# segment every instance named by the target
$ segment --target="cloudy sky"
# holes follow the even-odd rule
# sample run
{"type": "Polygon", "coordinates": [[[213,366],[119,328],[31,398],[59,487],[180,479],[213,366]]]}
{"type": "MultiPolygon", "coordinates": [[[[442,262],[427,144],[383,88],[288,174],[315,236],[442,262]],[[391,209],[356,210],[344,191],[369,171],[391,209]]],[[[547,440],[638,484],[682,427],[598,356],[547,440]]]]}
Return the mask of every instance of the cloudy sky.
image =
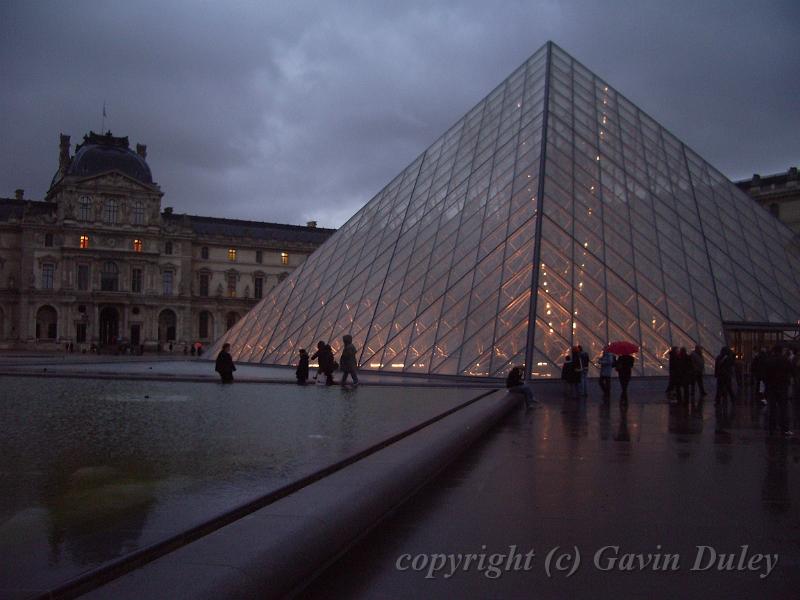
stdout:
{"type": "Polygon", "coordinates": [[[321,226],[339,226],[446,129],[550,38],[645,110],[732,179],[779,172],[800,163],[800,33],[800,1],[662,0],[433,1],[397,0],[202,2],[106,0],[57,2],[3,0],[0,13],[0,196],[12,196],[15,188],[25,188],[27,197],[41,199],[57,166],[59,132],[70,134],[74,145],[89,129],[100,130],[103,103],[107,105],[106,129],[148,146],[148,163],[164,194],[163,205],[194,214],[293,223],[317,220],[321,226]]]}

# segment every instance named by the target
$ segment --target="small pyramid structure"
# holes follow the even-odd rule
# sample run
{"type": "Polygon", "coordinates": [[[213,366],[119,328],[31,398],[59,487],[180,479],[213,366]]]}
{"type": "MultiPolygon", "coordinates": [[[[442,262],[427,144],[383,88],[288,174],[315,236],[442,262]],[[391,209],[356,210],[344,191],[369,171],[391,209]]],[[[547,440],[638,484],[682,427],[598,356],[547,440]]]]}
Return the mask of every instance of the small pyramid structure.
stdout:
{"type": "Polygon", "coordinates": [[[526,364],[529,377],[559,377],[561,357],[576,343],[594,356],[611,340],[631,340],[640,347],[635,375],[664,375],[668,347],[700,345],[714,353],[725,343],[725,323],[797,323],[800,318],[800,244],[796,235],[658,123],[552,42],[548,42],[422,153],[216,343],[213,353],[229,341],[236,361],[280,365],[296,364],[298,348],[315,349],[317,340],[326,340],[339,352],[342,334],[350,333],[359,349],[361,369],[430,375],[504,377],[512,365],[526,364]]]}

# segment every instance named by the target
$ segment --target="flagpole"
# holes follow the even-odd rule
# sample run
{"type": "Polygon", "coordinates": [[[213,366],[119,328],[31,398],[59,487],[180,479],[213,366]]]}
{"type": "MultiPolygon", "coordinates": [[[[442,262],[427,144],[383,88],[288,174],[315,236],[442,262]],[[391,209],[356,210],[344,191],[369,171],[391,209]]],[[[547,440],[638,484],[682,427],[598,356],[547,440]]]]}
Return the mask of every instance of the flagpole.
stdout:
{"type": "Polygon", "coordinates": [[[105,100],[104,100],[102,112],[101,131],[100,130],[101,135],[104,134],[105,128],[106,108],[106,104],[105,100]]]}

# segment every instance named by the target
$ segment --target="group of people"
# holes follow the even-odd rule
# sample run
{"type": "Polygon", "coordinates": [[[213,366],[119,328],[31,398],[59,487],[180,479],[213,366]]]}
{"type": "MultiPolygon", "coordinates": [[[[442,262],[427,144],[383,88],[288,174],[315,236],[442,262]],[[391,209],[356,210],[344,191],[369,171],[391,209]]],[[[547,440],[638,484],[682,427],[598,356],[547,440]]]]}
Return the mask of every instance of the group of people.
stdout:
{"type": "Polygon", "coordinates": [[[345,386],[349,374],[353,384],[357,386],[359,382],[357,371],[357,350],[350,335],[343,335],[343,346],[338,363],[334,357],[333,351],[330,345],[321,340],[317,343],[317,351],[310,358],[306,349],[299,349],[300,360],[296,370],[296,377],[298,385],[305,385],[309,378],[309,360],[317,360],[319,365],[316,377],[318,379],[322,374],[325,378],[325,385],[334,385],[333,373],[340,368],[342,372],[341,385],[345,386]]]}
{"type": "MultiPolygon", "coordinates": [[[[315,379],[325,376],[325,385],[334,385],[333,373],[340,368],[342,372],[341,385],[346,386],[348,375],[352,380],[353,385],[357,386],[359,382],[357,371],[357,350],[350,335],[344,335],[342,351],[338,363],[335,359],[333,351],[330,345],[323,341],[318,341],[317,350],[310,358],[306,349],[299,349],[299,361],[295,372],[297,383],[304,386],[309,380],[309,361],[316,359],[318,363],[318,369],[315,379]]],[[[225,342],[216,359],[215,370],[220,376],[222,383],[233,383],[233,372],[237,369],[230,353],[230,344],[225,342]]]]}
{"type": "MultiPolygon", "coordinates": [[[[668,353],[668,385],[665,391],[668,397],[676,400],[680,403],[687,403],[695,400],[697,390],[699,399],[706,396],[703,379],[705,371],[705,360],[703,354],[703,348],[697,344],[690,354],[685,347],[672,347],[668,353]]],[[[719,364],[719,359],[715,365],[715,372],[719,364]]],[[[718,385],[717,390],[718,397],[721,391],[718,385]]],[[[733,360],[729,364],[733,369],[733,360]]],[[[727,360],[724,356],[723,361],[727,360]]]]}
{"type": "MultiPolygon", "coordinates": [[[[616,368],[621,388],[621,402],[628,402],[628,387],[632,374],[635,359],[629,354],[616,355],[604,349],[596,364],[600,371],[599,383],[604,400],[609,400],[611,392],[611,379],[616,368]]],[[[588,353],[584,351],[581,345],[576,345],[564,358],[561,376],[562,380],[566,382],[572,391],[573,398],[588,397],[588,389],[587,385],[589,372],[590,358],[588,353]]]]}

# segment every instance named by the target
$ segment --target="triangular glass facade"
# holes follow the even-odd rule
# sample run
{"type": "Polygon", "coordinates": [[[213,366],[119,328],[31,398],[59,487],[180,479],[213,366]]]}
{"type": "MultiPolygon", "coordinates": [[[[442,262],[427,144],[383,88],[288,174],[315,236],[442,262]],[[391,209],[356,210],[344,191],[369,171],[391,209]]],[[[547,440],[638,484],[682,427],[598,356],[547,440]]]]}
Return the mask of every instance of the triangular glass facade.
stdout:
{"type": "Polygon", "coordinates": [[[296,363],[298,348],[314,348],[318,339],[329,341],[338,353],[342,334],[350,333],[360,350],[361,369],[408,373],[503,377],[513,364],[528,364],[533,377],[557,377],[561,357],[575,343],[595,356],[609,340],[628,339],[641,346],[637,375],[662,374],[668,347],[701,345],[714,351],[724,343],[723,322],[795,322],[800,316],[800,246],[795,235],[656,122],[554,44],[548,42],[383,189],[216,344],[230,341],[236,361],[283,365],[296,363]]]}

